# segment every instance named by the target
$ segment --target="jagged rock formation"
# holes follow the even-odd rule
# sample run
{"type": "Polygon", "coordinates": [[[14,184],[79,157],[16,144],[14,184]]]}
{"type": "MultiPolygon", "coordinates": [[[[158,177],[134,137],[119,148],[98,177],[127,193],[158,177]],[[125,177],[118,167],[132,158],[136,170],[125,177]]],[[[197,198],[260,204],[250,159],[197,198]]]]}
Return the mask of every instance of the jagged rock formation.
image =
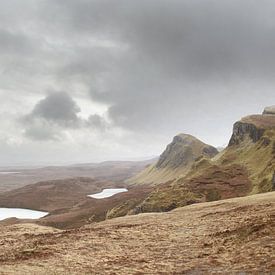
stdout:
{"type": "Polygon", "coordinates": [[[135,177],[129,180],[130,183],[154,184],[158,184],[166,182],[174,179],[187,173],[195,161],[200,158],[211,158],[218,154],[218,150],[212,146],[204,143],[193,136],[185,134],[180,134],[175,136],[172,142],[168,145],[166,149],[161,155],[157,163],[150,166],[142,172],[135,177]]]}
{"type": "Polygon", "coordinates": [[[241,121],[239,121],[234,124],[232,137],[231,138],[229,142],[229,146],[236,145],[240,144],[245,138],[247,136],[255,143],[261,138],[265,130],[266,129],[261,128],[257,128],[254,124],[250,123],[246,123],[241,121]]]}

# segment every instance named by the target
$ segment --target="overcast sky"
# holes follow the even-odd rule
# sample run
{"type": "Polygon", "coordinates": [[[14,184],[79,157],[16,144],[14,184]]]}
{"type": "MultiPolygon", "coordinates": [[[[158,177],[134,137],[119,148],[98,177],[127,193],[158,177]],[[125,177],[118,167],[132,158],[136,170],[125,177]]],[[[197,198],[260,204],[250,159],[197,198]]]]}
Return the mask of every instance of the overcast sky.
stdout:
{"type": "Polygon", "coordinates": [[[114,159],[133,159],[160,154],[173,137],[180,132],[192,134],[210,144],[220,146],[228,142],[234,122],[246,114],[260,113],[265,106],[275,104],[275,0],[89,0],[0,0],[0,165],[35,163],[50,163],[100,161],[114,159]]]}

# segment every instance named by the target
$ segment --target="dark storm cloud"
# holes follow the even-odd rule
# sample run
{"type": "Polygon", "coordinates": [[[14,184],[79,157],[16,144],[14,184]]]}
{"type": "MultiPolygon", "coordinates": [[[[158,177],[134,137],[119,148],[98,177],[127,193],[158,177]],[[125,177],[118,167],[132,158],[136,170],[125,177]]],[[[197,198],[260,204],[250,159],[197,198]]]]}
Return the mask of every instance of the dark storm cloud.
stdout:
{"type": "Polygon", "coordinates": [[[274,48],[275,40],[274,31],[275,23],[274,14],[275,4],[271,1],[264,0],[260,5],[258,1],[254,0],[237,1],[200,0],[193,1],[171,0],[146,0],[136,1],[122,0],[114,2],[110,0],[86,1],[49,1],[49,10],[53,4],[61,18],[59,24],[69,32],[73,32],[78,36],[94,35],[116,41],[122,41],[131,46],[132,55],[137,54],[137,56],[153,66],[157,64],[158,69],[165,72],[194,78],[203,75],[210,77],[216,74],[241,73],[251,74],[259,72],[264,73],[268,72],[271,67],[274,71],[274,64],[271,60],[275,57],[274,48]],[[65,20],[66,26],[62,25],[65,20]],[[58,3],[57,7],[54,3],[58,3]]]}
{"type": "Polygon", "coordinates": [[[98,115],[92,115],[86,120],[78,116],[81,110],[81,109],[69,94],[65,92],[51,92],[43,99],[36,103],[31,113],[20,119],[20,121],[25,128],[25,135],[35,140],[60,140],[63,136],[63,130],[68,129],[74,129],[89,128],[93,130],[104,130],[107,124],[104,118],[98,115]]]}
{"type": "Polygon", "coordinates": [[[48,121],[51,121],[59,125],[67,127],[76,127],[79,123],[79,119],[77,115],[80,111],[80,109],[76,102],[65,92],[52,92],[45,98],[39,101],[35,106],[31,114],[30,113],[30,118],[42,118],[48,121]]]}
{"type": "Polygon", "coordinates": [[[80,109],[76,102],[65,92],[51,92],[43,99],[37,102],[32,111],[32,112],[19,119],[19,121],[24,128],[24,135],[32,139],[40,141],[43,140],[50,140],[57,141],[61,139],[63,135],[63,130],[67,128],[76,128],[80,127],[81,120],[78,116],[80,109]]]}
{"type": "MultiPolygon", "coordinates": [[[[184,130],[199,126],[203,113],[208,120],[215,120],[217,113],[222,114],[233,109],[240,113],[242,108],[251,109],[259,97],[266,96],[272,97],[271,90],[247,91],[247,84],[256,82],[273,83],[275,74],[275,21],[274,17],[275,5],[273,1],[265,0],[261,2],[253,0],[237,1],[204,0],[188,1],[177,0],[105,1],[66,1],[47,1],[48,17],[52,12],[58,13],[60,20],[54,24],[68,33],[73,33],[79,40],[91,36],[112,41],[120,45],[125,45],[125,49],[118,59],[115,55],[101,59],[103,71],[91,70],[92,65],[84,67],[77,63],[71,64],[70,68],[80,72],[90,86],[90,92],[93,99],[110,105],[109,114],[114,123],[135,130],[166,130],[177,131],[175,125],[184,125],[184,130]],[[194,113],[194,105],[198,111],[194,113]],[[194,121],[190,122],[191,114],[194,121]],[[253,93],[253,98],[248,97],[253,93]]],[[[94,54],[85,52],[84,58],[89,58],[94,54]]],[[[76,57],[83,61],[83,56],[80,52],[76,57]]]]}

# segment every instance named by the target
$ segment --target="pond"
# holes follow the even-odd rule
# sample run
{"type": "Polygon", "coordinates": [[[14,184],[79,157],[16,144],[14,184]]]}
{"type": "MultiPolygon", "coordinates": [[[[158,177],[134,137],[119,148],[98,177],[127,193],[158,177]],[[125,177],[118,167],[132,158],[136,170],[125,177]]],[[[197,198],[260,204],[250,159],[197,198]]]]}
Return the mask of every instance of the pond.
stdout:
{"type": "Polygon", "coordinates": [[[0,175],[7,175],[14,174],[18,174],[21,172],[4,171],[0,171],[0,175]]]}
{"type": "Polygon", "coordinates": [[[126,192],[129,190],[125,188],[111,188],[109,189],[103,189],[101,192],[90,195],[87,196],[93,198],[97,199],[100,199],[107,198],[119,193],[126,192]]]}
{"type": "Polygon", "coordinates": [[[47,212],[37,211],[28,209],[16,208],[0,208],[0,220],[4,220],[5,219],[14,217],[20,219],[38,219],[47,215],[49,213],[47,212]]]}

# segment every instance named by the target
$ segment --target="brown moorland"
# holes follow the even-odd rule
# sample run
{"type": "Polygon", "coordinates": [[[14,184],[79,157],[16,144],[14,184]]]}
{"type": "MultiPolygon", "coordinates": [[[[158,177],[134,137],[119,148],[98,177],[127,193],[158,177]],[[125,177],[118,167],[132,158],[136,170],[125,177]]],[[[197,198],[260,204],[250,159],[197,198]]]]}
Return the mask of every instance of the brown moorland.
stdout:
{"type": "MultiPolygon", "coordinates": [[[[109,198],[103,199],[94,199],[86,195],[97,193],[106,188],[113,188],[126,187],[126,184],[80,177],[81,178],[64,179],[40,182],[35,184],[28,185],[21,188],[0,194],[0,207],[6,207],[25,208],[50,212],[47,216],[38,220],[32,220],[32,222],[64,229],[78,227],[93,222],[105,220],[109,211],[119,205],[124,204],[123,211],[116,212],[116,216],[122,216],[127,214],[128,208],[131,208],[135,204],[141,203],[147,195],[151,192],[152,188],[138,186],[132,187],[128,187],[128,192],[117,194],[109,198]]],[[[16,219],[12,218],[7,220],[1,221],[0,224],[24,223],[29,221],[16,219]]],[[[111,217],[111,213],[107,216],[111,217]]]]}
{"type": "Polygon", "coordinates": [[[60,230],[32,224],[24,224],[8,226],[0,226],[0,274],[164,274],[230,274],[234,273],[251,274],[272,274],[275,270],[275,191],[246,197],[196,204],[180,208],[167,213],[157,213],[143,214],[113,219],[71,230],[60,230]]]}

